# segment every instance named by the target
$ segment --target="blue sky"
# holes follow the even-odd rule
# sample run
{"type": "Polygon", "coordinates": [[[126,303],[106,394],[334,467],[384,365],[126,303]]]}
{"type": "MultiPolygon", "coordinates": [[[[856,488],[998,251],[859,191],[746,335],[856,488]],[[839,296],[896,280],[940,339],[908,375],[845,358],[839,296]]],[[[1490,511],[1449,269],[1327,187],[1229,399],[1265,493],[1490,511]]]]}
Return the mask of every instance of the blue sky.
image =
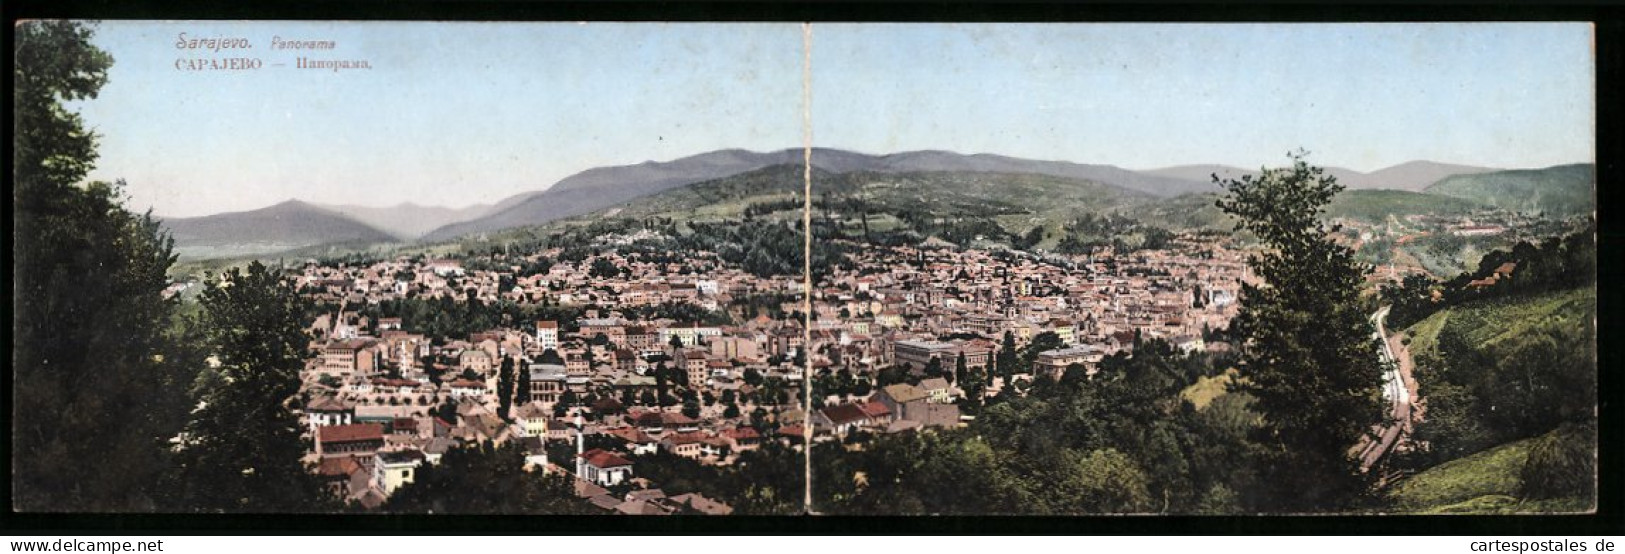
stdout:
{"type": "MultiPolygon", "coordinates": [[[[98,99],[76,105],[103,137],[97,179],[126,178],[132,206],[175,217],[251,209],[294,198],[326,203],[468,205],[541,188],[588,167],[670,159],[721,148],[768,150],[800,146],[802,138],[802,40],[800,24],[620,24],[104,22],[95,40],[117,60],[98,99]],[[271,37],[335,40],[338,48],[306,57],[367,59],[374,70],[329,72],[270,67],[249,73],[176,71],[176,58],[206,56],[174,47],[179,32],[194,36],[241,36],[255,45],[248,55],[291,64],[298,53],[269,51],[271,37]]],[[[935,148],[1148,169],[1197,162],[1250,167],[1280,162],[1291,148],[1308,148],[1313,163],[1371,170],[1415,159],[1503,167],[1534,167],[1593,160],[1593,59],[1589,24],[1144,25],[920,25],[814,24],[812,45],[812,117],[815,144],[875,153],[935,148]]]]}
{"type": "Polygon", "coordinates": [[[83,105],[84,118],[103,135],[96,178],[126,178],[133,207],[152,206],[160,215],[187,216],[257,208],[291,198],[327,203],[391,205],[403,202],[451,206],[494,202],[516,193],[543,188],[571,174],[596,166],[665,160],[720,148],[782,148],[801,144],[802,38],[799,25],[752,25],[401,23],[171,23],[103,22],[95,41],[116,60],[100,97],[83,105]],[[180,32],[193,36],[240,36],[251,40],[251,54],[290,65],[245,73],[176,71],[175,60],[189,53],[175,47],[180,32]],[[336,72],[292,69],[297,53],[268,50],[272,37],[336,40],[335,50],[304,53],[306,57],[368,59],[373,70],[336,72]]]}
{"type": "Polygon", "coordinates": [[[818,144],[878,152],[937,148],[1148,169],[1182,164],[1219,163],[1251,168],[1282,162],[1287,151],[1305,147],[1314,163],[1369,171],[1417,159],[1500,167],[1547,166],[1593,159],[1594,87],[1590,24],[1143,24],[1072,25],[820,25],[814,27],[814,139],[818,144]],[[841,112],[861,104],[863,114],[841,112]]]}

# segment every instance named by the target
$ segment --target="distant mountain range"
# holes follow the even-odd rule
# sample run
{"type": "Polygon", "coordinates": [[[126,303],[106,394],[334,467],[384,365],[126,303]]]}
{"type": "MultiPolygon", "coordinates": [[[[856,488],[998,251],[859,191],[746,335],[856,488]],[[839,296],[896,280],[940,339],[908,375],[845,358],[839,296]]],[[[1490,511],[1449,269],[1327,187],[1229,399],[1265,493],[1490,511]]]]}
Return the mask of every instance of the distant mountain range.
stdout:
{"type": "MultiPolygon", "coordinates": [[[[1350,189],[1383,189],[1419,192],[1442,179],[1455,175],[1477,174],[1498,171],[1498,169],[1423,161],[1412,161],[1367,173],[1336,167],[1325,167],[1326,173],[1336,178],[1339,183],[1350,189]]],[[[1143,173],[1172,178],[1210,182],[1210,176],[1216,174],[1223,179],[1236,179],[1247,174],[1258,174],[1259,170],[1220,165],[1187,165],[1147,171],[1143,173]]]]}
{"type": "MultiPolygon", "coordinates": [[[[441,242],[464,236],[538,224],[599,211],[662,192],[776,166],[799,165],[804,157],[800,148],[763,152],[732,149],[705,153],[670,161],[595,168],[572,175],[545,189],[517,194],[491,204],[454,209],[406,203],[391,207],[327,206],[291,201],[260,210],[167,220],[181,252],[260,250],[289,244],[291,248],[334,243],[441,242]]],[[[1139,171],[1108,165],[1032,160],[989,154],[961,154],[937,150],[878,155],[815,147],[810,160],[821,175],[853,175],[946,173],[1048,176],[1165,198],[1200,192],[1219,192],[1209,179],[1212,174],[1232,178],[1257,171],[1221,165],[1191,165],[1139,171]]],[[[1566,213],[1590,203],[1590,165],[1516,171],[1416,161],[1367,173],[1334,167],[1326,170],[1351,189],[1381,189],[1434,193],[1482,204],[1518,209],[1533,206],[1566,213]],[[1564,192],[1542,192],[1546,186],[1557,186],[1564,192]],[[1542,172],[1560,172],[1560,178],[1542,172]]]]}
{"type": "Polygon", "coordinates": [[[414,240],[433,230],[449,224],[478,218],[492,210],[494,206],[482,204],[457,209],[435,206],[424,206],[407,202],[389,207],[371,207],[347,205],[315,205],[328,210],[352,218],[362,223],[387,232],[402,240],[414,240]]]}
{"type": "Polygon", "coordinates": [[[323,244],[373,244],[397,241],[389,232],[366,224],[339,212],[297,200],[290,200],[268,207],[250,211],[226,213],[193,218],[162,218],[162,223],[175,240],[177,252],[184,257],[199,258],[265,254],[323,244]]]}
{"type": "MultiPolygon", "coordinates": [[[[426,234],[422,240],[439,241],[475,233],[543,223],[603,209],[628,200],[683,186],[776,165],[802,162],[803,150],[791,149],[761,153],[734,149],[706,153],[670,161],[590,169],[567,178],[542,192],[529,192],[503,201],[486,216],[442,227],[426,234]]],[[[838,174],[862,171],[884,173],[933,172],[1024,173],[1092,181],[1162,196],[1212,190],[1210,183],[1189,179],[1139,173],[1114,166],[1078,164],[1069,162],[1028,160],[990,154],[965,155],[944,151],[922,151],[875,155],[825,148],[814,148],[811,157],[813,167],[838,174]]]]}

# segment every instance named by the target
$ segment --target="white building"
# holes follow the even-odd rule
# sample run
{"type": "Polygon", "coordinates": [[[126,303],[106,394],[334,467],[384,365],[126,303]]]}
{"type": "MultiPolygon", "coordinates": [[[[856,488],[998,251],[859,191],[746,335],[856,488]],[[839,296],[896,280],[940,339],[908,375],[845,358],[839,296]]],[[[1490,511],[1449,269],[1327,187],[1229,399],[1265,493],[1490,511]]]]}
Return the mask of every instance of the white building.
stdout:
{"type": "Polygon", "coordinates": [[[535,325],[535,338],[543,349],[557,349],[559,336],[558,331],[558,323],[555,321],[537,321],[535,325]]]}
{"type": "Polygon", "coordinates": [[[601,486],[618,485],[631,479],[633,466],[631,462],[614,453],[599,449],[584,452],[584,436],[581,417],[577,416],[577,438],[576,477],[601,486]]]}
{"type": "Polygon", "coordinates": [[[406,451],[380,452],[376,454],[373,479],[375,486],[387,496],[391,494],[398,488],[413,481],[415,476],[415,470],[422,465],[426,458],[422,452],[415,450],[404,450],[406,451]]]}

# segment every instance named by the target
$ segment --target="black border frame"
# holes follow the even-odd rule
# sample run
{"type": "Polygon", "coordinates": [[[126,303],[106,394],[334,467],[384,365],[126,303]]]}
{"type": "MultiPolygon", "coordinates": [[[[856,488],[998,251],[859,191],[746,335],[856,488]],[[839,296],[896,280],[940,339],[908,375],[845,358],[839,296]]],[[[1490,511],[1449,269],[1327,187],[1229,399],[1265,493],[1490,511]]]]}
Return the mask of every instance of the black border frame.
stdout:
{"type": "MultiPolygon", "coordinates": [[[[1625,54],[1625,7],[1607,2],[1548,5],[1530,3],[1404,5],[1383,3],[1258,2],[1232,5],[1191,1],[1149,4],[961,1],[866,3],[847,1],[822,3],[760,2],[613,2],[494,0],[459,1],[445,0],[300,2],[291,0],[230,4],[191,0],[80,0],[68,1],[17,0],[4,2],[6,65],[13,65],[14,28],[18,20],[38,18],[113,19],[423,20],[436,21],[551,21],[920,22],[1247,22],[1592,21],[1595,31],[1599,275],[1620,275],[1624,234],[1618,220],[1604,217],[1620,201],[1620,76],[1625,54]]],[[[1625,476],[1621,413],[1621,347],[1605,338],[1618,335],[1614,317],[1622,304],[1620,288],[1599,286],[1599,492],[1595,515],[1494,516],[1316,516],[882,517],[814,516],[705,518],[626,518],[594,516],[261,515],[80,514],[14,513],[10,505],[10,471],[0,475],[8,502],[0,516],[0,530],[10,534],[125,534],[202,535],[294,533],[307,535],[588,534],[810,534],[874,535],[925,534],[1073,535],[1608,535],[1625,535],[1625,476]]],[[[0,383],[0,404],[10,405],[12,382],[9,376],[0,383]]],[[[11,460],[10,425],[4,425],[0,453],[11,460]]],[[[9,97],[13,71],[4,76],[9,97]]],[[[12,213],[4,213],[8,236],[12,213]]]]}

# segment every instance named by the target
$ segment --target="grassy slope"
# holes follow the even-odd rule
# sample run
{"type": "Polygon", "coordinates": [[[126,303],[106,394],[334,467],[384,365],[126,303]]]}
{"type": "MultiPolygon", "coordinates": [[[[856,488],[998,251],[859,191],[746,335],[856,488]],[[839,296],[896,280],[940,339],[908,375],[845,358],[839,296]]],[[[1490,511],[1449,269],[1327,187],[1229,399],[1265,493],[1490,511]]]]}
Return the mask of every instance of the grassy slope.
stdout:
{"type": "Polygon", "coordinates": [[[1502,445],[1439,465],[1400,481],[1386,492],[1386,498],[1394,510],[1401,512],[1427,514],[1485,514],[1581,512],[1592,508],[1586,502],[1573,499],[1557,499],[1537,501],[1525,501],[1516,497],[1520,480],[1519,476],[1532,445],[1542,438],[1531,438],[1502,445]]]}
{"type": "Polygon", "coordinates": [[[1195,383],[1181,391],[1180,398],[1189,401],[1199,410],[1206,408],[1213,400],[1227,393],[1226,387],[1237,377],[1237,370],[1232,368],[1219,375],[1210,377],[1203,376],[1195,383]]]}
{"type": "Polygon", "coordinates": [[[1468,341],[1488,347],[1504,341],[1514,340],[1528,334],[1529,330],[1538,326],[1554,326],[1577,325],[1596,316],[1596,290],[1589,288],[1550,292],[1526,297],[1497,298],[1473,302],[1443,310],[1411,326],[1407,333],[1412,337],[1412,351],[1418,353],[1431,350],[1440,331],[1447,324],[1464,328],[1468,341]]]}
{"type": "Polygon", "coordinates": [[[1534,439],[1526,439],[1497,447],[1439,465],[1405,479],[1388,490],[1387,497],[1397,511],[1429,513],[1458,513],[1466,511],[1498,510],[1517,503],[1515,496],[1519,481],[1519,475],[1534,439]]]}
{"type": "Polygon", "coordinates": [[[1452,215],[1469,213],[1487,207],[1473,200],[1440,195],[1394,190],[1347,190],[1337,196],[1327,208],[1327,216],[1332,217],[1342,217],[1371,222],[1382,222],[1392,215],[1401,217],[1416,214],[1452,215]]]}
{"type": "MultiPolygon", "coordinates": [[[[1536,439],[1527,439],[1502,445],[1462,458],[1441,464],[1401,481],[1389,490],[1387,497],[1394,509],[1407,512],[1434,513],[1528,513],[1581,511],[1590,507],[1580,502],[1562,499],[1536,502],[1522,501],[1516,497],[1519,475],[1530,446],[1536,439]]],[[[1596,291],[1591,288],[1547,293],[1530,297],[1499,298],[1475,302],[1442,310],[1408,328],[1412,352],[1418,354],[1435,349],[1439,332],[1447,325],[1466,331],[1468,340],[1487,347],[1517,340],[1539,327],[1577,325],[1579,321],[1596,316],[1596,291]]]]}

